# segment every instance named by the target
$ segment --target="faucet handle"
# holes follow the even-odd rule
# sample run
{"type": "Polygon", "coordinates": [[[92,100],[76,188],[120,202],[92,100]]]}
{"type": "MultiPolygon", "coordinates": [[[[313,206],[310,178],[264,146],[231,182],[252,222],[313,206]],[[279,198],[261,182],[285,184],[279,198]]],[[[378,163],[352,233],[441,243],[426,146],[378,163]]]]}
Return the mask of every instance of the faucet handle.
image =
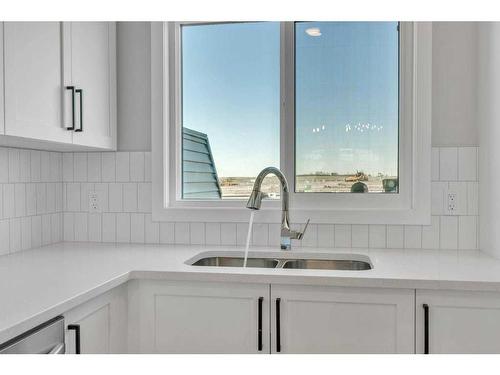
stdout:
{"type": "Polygon", "coordinates": [[[304,229],[298,233],[297,239],[301,240],[303,237],[308,227],[310,220],[309,218],[305,224],[304,229]]]}

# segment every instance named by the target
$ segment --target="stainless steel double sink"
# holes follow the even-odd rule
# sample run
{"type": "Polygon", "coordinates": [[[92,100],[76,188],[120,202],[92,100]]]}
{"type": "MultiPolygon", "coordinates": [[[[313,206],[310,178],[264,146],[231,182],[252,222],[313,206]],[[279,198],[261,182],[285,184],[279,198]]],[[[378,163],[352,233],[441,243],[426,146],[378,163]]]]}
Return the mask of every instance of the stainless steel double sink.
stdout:
{"type": "MultiPolygon", "coordinates": [[[[337,257],[334,259],[309,258],[303,257],[291,258],[263,257],[249,256],[247,260],[247,267],[254,268],[296,269],[336,270],[349,270],[353,271],[368,270],[373,269],[368,257],[362,256],[364,259],[355,259],[356,256],[337,257]]],[[[241,256],[207,256],[197,260],[190,264],[194,266],[227,267],[243,267],[244,258],[241,256]]]]}

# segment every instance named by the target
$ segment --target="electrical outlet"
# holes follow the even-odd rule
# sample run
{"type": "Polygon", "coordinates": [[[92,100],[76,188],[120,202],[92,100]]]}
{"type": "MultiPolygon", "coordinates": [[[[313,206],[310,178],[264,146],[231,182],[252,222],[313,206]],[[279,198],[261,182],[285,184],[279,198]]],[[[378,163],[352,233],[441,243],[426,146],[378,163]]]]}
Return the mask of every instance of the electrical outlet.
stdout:
{"type": "Polygon", "coordinates": [[[92,192],[89,192],[89,212],[100,212],[100,205],[98,193],[90,191],[92,192]]]}
{"type": "Polygon", "coordinates": [[[448,192],[447,195],[447,210],[449,214],[455,214],[458,208],[458,194],[455,192],[448,192]]]}

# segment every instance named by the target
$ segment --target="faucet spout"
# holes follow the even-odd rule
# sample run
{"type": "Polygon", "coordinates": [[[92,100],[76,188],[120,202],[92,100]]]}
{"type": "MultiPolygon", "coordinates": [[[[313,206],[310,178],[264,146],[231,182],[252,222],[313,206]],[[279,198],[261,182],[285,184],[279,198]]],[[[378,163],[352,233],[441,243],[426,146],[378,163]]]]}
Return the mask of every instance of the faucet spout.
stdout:
{"type": "Polygon", "coordinates": [[[265,177],[270,174],[274,174],[279,180],[282,188],[281,197],[282,202],[281,223],[281,250],[291,250],[291,239],[301,239],[303,236],[307,227],[307,224],[302,232],[296,231],[290,229],[289,210],[289,192],[288,183],[285,176],[283,174],[278,168],[272,167],[267,167],[260,172],[255,181],[252,192],[247,203],[246,207],[253,210],[260,210],[264,195],[261,190],[262,183],[265,177]]]}

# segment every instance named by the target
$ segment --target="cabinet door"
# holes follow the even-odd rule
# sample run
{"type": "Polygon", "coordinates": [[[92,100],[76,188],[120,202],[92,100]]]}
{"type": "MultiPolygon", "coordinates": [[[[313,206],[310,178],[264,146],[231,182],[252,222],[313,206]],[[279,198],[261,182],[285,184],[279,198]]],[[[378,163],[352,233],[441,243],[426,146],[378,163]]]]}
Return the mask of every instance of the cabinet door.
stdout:
{"type": "Polygon", "coordinates": [[[271,348],[274,353],[414,353],[414,290],[397,289],[353,288],[277,285],[273,284],[271,288],[271,348]]]}
{"type": "Polygon", "coordinates": [[[4,76],[3,72],[4,70],[3,45],[4,23],[0,21],[0,134],[5,134],[4,117],[4,76]]]}
{"type": "Polygon", "coordinates": [[[65,30],[69,32],[71,37],[65,40],[65,52],[64,57],[65,65],[71,65],[65,73],[65,81],[70,83],[82,92],[75,95],[75,105],[76,129],[83,129],[73,133],[73,143],[85,146],[112,149],[116,147],[115,133],[116,129],[116,24],[112,22],[72,22],[64,25],[65,30]],[[72,51],[68,56],[67,50],[72,51]],[[80,108],[80,98],[82,104],[80,108]]]}
{"type": "Polygon", "coordinates": [[[71,132],[64,128],[62,122],[62,58],[61,54],[62,34],[61,22],[4,22],[4,40],[5,134],[9,135],[42,140],[71,143],[72,137],[71,132]]]}
{"type": "Polygon", "coordinates": [[[76,331],[68,329],[68,325],[78,325],[80,328],[80,354],[127,353],[127,313],[126,286],[122,286],[115,289],[85,303],[65,313],[66,335],[65,341],[67,346],[66,353],[71,354],[76,353],[76,331]]]}
{"type": "Polygon", "coordinates": [[[487,292],[443,291],[417,290],[416,301],[416,345],[418,353],[424,353],[427,341],[428,353],[500,353],[500,294],[487,292]],[[427,305],[427,326],[426,319],[424,305],[427,305]]]}
{"type": "MultiPolygon", "coordinates": [[[[143,353],[269,353],[269,285],[190,282],[141,281],[139,282],[140,300],[137,304],[132,298],[130,305],[140,306],[140,318],[139,329],[141,337],[139,351],[143,353]],[[259,346],[259,319],[261,323],[261,346],[259,346]]],[[[131,315],[131,322],[135,319],[131,315]]]]}

